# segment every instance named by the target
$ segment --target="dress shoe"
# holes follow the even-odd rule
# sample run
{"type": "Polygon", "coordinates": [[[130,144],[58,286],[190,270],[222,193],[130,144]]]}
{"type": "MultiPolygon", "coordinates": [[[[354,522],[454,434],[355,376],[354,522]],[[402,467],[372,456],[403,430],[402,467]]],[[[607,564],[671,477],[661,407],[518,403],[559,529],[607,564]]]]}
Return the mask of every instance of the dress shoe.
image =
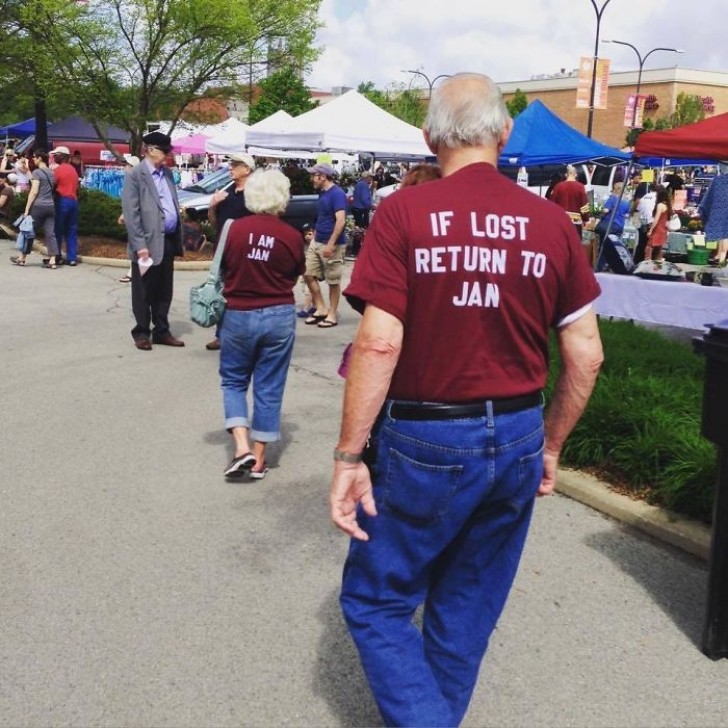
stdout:
{"type": "Polygon", "coordinates": [[[205,347],[208,350],[215,351],[220,349],[220,342],[219,338],[216,338],[206,344],[205,347]]]}
{"type": "Polygon", "coordinates": [[[184,347],[186,343],[170,334],[169,334],[153,339],[154,344],[161,345],[177,347],[184,347]]]}
{"type": "Polygon", "coordinates": [[[138,349],[146,351],[152,350],[152,344],[150,340],[146,338],[135,339],[135,345],[138,349]]]}

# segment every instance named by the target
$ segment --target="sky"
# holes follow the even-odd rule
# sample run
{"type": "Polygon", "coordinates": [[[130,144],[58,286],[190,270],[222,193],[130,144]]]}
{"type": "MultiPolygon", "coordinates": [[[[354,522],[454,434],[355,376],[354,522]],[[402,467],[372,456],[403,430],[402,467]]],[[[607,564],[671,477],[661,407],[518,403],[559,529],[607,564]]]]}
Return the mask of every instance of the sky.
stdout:
{"type": "MultiPolygon", "coordinates": [[[[360,82],[373,81],[376,88],[385,89],[393,84],[426,86],[424,79],[402,70],[417,69],[433,80],[437,75],[466,71],[483,72],[499,83],[527,80],[533,76],[577,69],[581,56],[593,56],[597,21],[593,0],[322,0],[319,18],[324,25],[317,35],[317,45],[322,52],[307,78],[308,86],[326,91],[336,86],[357,87],[360,82]]],[[[610,0],[601,15],[600,38],[631,42],[643,56],[657,46],[683,49],[685,53],[655,52],[646,60],[643,69],[675,67],[728,72],[728,43],[725,36],[726,1],[720,0],[610,0]]],[[[636,70],[639,62],[634,50],[620,45],[600,43],[599,57],[610,59],[612,71],[636,70]]],[[[594,0],[598,10],[606,0],[594,0]]]]}

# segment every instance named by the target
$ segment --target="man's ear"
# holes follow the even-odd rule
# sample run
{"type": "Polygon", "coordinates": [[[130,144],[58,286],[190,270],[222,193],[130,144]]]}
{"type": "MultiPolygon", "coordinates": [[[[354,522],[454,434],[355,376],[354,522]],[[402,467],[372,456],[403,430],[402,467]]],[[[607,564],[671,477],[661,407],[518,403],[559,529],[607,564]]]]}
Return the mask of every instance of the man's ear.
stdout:
{"type": "Polygon", "coordinates": [[[498,152],[502,151],[508,140],[512,132],[513,126],[513,120],[510,116],[507,121],[506,125],[498,141],[498,152]]]}
{"type": "Polygon", "coordinates": [[[437,147],[432,144],[430,138],[429,134],[427,130],[423,130],[423,134],[425,142],[430,150],[432,151],[433,155],[437,156],[437,147]]]}

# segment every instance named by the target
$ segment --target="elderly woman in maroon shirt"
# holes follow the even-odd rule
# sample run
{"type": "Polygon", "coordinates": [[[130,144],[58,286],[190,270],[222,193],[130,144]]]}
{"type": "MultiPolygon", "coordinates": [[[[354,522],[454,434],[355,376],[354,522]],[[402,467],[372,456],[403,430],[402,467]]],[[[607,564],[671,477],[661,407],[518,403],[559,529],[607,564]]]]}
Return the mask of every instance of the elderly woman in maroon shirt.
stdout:
{"type": "Polygon", "coordinates": [[[246,205],[253,214],[235,221],[230,228],[224,250],[222,264],[226,309],[221,327],[220,372],[224,404],[225,426],[234,440],[234,457],[223,473],[230,479],[242,478],[247,474],[254,479],[263,479],[268,471],[265,454],[267,443],[280,440],[280,416],[282,400],[294,343],[296,319],[293,290],[298,277],[304,273],[304,250],[300,232],[278,218],[286,208],[290,194],[290,181],[278,170],[259,170],[249,177],[246,187],[246,205]],[[252,381],[253,393],[252,418],[249,414],[247,393],[252,381]]]}

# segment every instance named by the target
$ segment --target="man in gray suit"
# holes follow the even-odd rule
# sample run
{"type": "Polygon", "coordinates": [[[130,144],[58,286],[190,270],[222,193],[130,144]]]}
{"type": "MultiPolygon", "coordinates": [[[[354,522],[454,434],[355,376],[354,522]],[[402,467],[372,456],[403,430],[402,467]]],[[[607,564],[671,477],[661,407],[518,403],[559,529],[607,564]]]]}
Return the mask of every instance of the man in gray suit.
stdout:
{"type": "Polygon", "coordinates": [[[122,211],[128,235],[128,254],[131,261],[131,284],[132,308],[136,323],[131,333],[137,348],[141,350],[151,350],[153,344],[181,347],[185,343],[172,335],[169,328],[168,315],[173,293],[173,257],[183,255],[180,209],[172,174],[164,162],[172,147],[171,137],[156,130],[144,136],[145,158],[127,174],[122,195],[122,211]]]}

